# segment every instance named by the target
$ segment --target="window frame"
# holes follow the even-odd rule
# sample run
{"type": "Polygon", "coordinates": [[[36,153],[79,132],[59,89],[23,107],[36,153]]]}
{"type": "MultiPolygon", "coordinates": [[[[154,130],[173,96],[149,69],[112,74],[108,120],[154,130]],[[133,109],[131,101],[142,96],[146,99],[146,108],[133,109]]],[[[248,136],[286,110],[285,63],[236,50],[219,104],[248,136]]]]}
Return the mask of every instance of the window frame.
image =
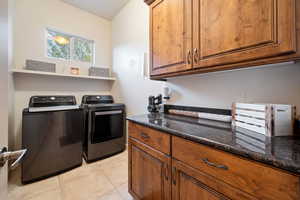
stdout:
{"type": "Polygon", "coordinates": [[[47,27],[45,30],[45,56],[50,59],[54,59],[63,61],[74,62],[88,63],[92,65],[96,64],[95,63],[96,55],[96,48],[95,41],[93,40],[88,39],[81,36],[76,35],[67,33],[56,29],[47,27]],[[66,35],[70,37],[70,54],[69,59],[54,57],[48,55],[48,32],[50,31],[55,32],[66,35]],[[92,52],[93,50],[91,62],[89,62],[78,60],[73,59],[74,51],[74,40],[75,38],[82,39],[80,40],[85,40],[88,42],[92,43],[92,52]]]}

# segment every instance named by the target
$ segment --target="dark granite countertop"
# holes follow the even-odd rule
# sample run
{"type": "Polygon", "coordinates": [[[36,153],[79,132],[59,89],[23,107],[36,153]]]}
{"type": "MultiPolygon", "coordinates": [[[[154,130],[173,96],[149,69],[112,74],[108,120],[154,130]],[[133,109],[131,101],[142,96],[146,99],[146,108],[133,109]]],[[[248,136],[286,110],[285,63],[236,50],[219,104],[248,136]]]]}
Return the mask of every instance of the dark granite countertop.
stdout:
{"type": "Polygon", "coordinates": [[[206,145],[221,150],[241,156],[253,160],[300,175],[300,137],[265,137],[265,136],[244,130],[232,130],[230,123],[219,122],[215,121],[199,119],[167,114],[146,114],[144,115],[133,116],[126,118],[130,121],[169,133],[173,135],[181,137],[191,141],[206,145]]]}

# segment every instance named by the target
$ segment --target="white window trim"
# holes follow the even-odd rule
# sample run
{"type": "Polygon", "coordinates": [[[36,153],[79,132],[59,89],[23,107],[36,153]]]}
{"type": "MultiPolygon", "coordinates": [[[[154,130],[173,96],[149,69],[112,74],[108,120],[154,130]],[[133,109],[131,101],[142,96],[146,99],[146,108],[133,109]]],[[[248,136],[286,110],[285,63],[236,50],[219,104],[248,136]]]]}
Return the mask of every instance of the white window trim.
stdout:
{"type": "Polygon", "coordinates": [[[93,40],[88,39],[83,37],[72,34],[67,33],[56,29],[47,27],[46,29],[45,27],[45,56],[50,59],[60,60],[62,61],[66,61],[71,63],[72,62],[77,62],[88,63],[92,65],[94,65],[96,60],[96,54],[95,41],[93,40]],[[71,37],[70,46],[70,58],[68,59],[53,57],[49,56],[48,53],[48,31],[58,32],[59,33],[67,35],[71,37]],[[91,62],[87,62],[79,60],[75,60],[73,59],[74,47],[74,42],[72,42],[74,38],[78,38],[84,40],[85,40],[92,43],[93,46],[92,47],[93,51],[92,60],[91,62]]]}

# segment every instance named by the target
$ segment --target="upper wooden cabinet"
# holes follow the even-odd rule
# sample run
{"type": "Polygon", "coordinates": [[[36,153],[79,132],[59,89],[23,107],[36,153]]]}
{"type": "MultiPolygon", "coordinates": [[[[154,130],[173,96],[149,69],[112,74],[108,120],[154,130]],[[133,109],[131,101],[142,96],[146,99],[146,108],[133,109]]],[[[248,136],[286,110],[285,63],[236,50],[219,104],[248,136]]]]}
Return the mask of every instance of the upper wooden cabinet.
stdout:
{"type": "Polygon", "coordinates": [[[151,75],[157,75],[187,70],[192,68],[192,18],[191,14],[192,8],[192,0],[156,0],[150,7],[151,18],[150,23],[150,42],[151,50],[150,54],[151,60],[151,75]]]}
{"type": "Polygon", "coordinates": [[[152,78],[161,77],[167,77],[179,75],[213,71],[231,69],[300,59],[300,10],[300,0],[229,0],[231,1],[217,0],[147,0],[146,3],[150,4],[150,32],[151,74],[152,78]]]}
{"type": "Polygon", "coordinates": [[[218,65],[229,64],[250,60],[268,57],[276,56],[287,53],[292,53],[296,51],[295,20],[295,4],[294,0],[242,0],[244,1],[236,0],[225,1],[223,0],[194,0],[194,38],[193,38],[195,50],[199,50],[199,58],[195,59],[195,67],[206,67],[218,65]]]}

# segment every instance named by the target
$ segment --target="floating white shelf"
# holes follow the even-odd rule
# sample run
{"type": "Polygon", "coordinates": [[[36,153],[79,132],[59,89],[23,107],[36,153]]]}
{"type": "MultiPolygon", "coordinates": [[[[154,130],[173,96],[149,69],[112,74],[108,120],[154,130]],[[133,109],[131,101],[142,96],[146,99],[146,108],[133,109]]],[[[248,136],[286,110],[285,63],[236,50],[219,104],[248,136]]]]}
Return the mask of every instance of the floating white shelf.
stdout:
{"type": "Polygon", "coordinates": [[[48,72],[34,71],[30,70],[18,69],[13,69],[11,72],[14,74],[29,74],[45,76],[49,76],[64,77],[76,78],[80,79],[84,79],[101,80],[114,81],[117,79],[113,77],[99,77],[95,76],[79,75],[63,74],[48,72]]]}

